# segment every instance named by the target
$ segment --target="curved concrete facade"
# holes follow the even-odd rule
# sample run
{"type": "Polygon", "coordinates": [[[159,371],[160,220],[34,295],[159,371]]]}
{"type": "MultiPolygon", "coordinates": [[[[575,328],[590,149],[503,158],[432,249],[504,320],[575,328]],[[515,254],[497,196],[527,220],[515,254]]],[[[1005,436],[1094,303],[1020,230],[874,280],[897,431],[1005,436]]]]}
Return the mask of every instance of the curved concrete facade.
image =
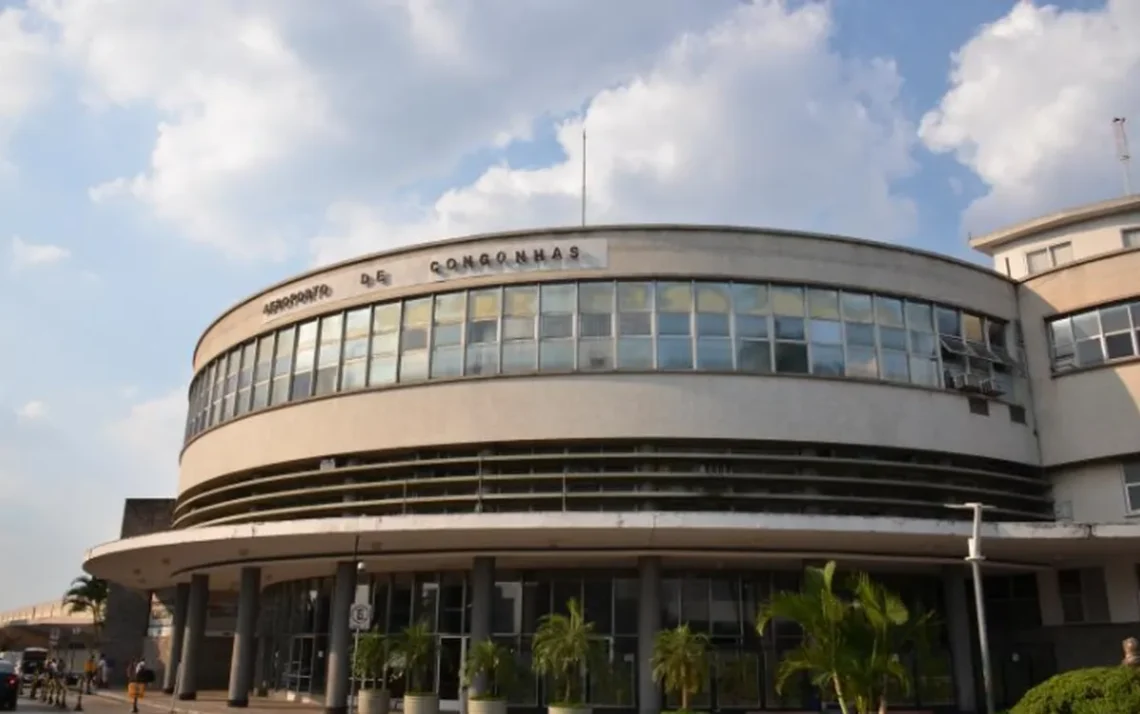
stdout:
{"type": "MultiPolygon", "coordinates": [[[[216,319],[197,344],[172,531],[96,547],[85,564],[92,573],[148,589],[191,588],[188,613],[213,589],[278,592],[280,609],[303,578],[328,582],[332,612],[347,608],[352,562],[369,573],[372,603],[402,578],[429,578],[441,592],[458,572],[471,614],[464,637],[491,633],[487,590],[499,576],[522,588],[575,571],[616,571],[607,596],[617,604],[623,577],[640,583],[643,602],[655,602],[656,582],[709,568],[781,570],[823,557],[946,580],[945,603],[963,598],[954,562],[964,553],[969,513],[946,506],[977,501],[988,506],[990,568],[1031,599],[1036,627],[1140,620],[1139,580],[1128,555],[1140,546],[1140,527],[1128,522],[1140,509],[1140,466],[1130,495],[1131,464],[1140,454],[1140,243],[1129,243],[1140,202],[1131,198],[1052,216],[972,241],[995,259],[996,271],[935,254],[842,237],[711,226],[604,226],[470,237],[364,257],[305,274],[257,293],[216,319]],[[1072,577],[1103,597],[1073,615],[1072,577]]],[[[967,654],[953,660],[954,699],[965,712],[976,702],[967,654]]],[[[330,662],[323,697],[339,713],[345,674],[330,662]]],[[[959,651],[969,651],[965,600],[949,619],[959,651]]],[[[652,682],[639,675],[636,707],[647,714],[657,706],[652,682]]],[[[342,652],[348,623],[332,619],[329,650],[342,652]]],[[[651,616],[636,632],[647,643],[655,627],[651,616]]]]}

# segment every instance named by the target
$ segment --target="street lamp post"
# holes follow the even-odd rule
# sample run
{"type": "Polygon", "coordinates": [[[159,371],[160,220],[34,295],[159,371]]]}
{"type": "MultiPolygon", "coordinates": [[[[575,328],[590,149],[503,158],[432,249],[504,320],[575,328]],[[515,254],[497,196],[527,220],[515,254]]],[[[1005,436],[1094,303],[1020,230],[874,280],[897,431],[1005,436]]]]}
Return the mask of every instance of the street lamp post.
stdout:
{"type": "Polygon", "coordinates": [[[979,645],[982,668],[984,690],[987,714],[995,714],[994,692],[986,618],[981,565],[985,559],[981,547],[983,511],[990,507],[976,501],[962,504],[948,504],[949,508],[971,511],[973,516],[972,535],[968,540],[968,554],[965,559],[970,564],[972,574],[979,645]]]}

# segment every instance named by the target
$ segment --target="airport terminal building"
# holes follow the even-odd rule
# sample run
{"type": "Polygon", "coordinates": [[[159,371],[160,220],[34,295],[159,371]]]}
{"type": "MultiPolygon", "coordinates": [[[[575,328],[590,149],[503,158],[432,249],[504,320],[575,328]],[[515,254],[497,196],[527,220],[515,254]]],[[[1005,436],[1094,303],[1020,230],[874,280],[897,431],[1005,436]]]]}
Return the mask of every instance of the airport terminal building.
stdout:
{"type": "MultiPolygon", "coordinates": [[[[881,576],[913,603],[940,613],[940,636],[929,656],[907,658],[918,686],[898,703],[909,711],[975,712],[983,708],[965,553],[969,514],[948,504],[985,503],[986,602],[999,705],[1062,668],[1120,661],[1120,639],[1140,632],[1140,394],[1140,196],[1060,213],[971,240],[974,248],[994,258],[994,270],[936,254],[849,238],[753,228],[663,225],[594,226],[468,237],[366,256],[291,278],[235,305],[208,328],[197,345],[171,529],[96,546],[86,555],[88,572],[156,596],[150,636],[168,687],[191,699],[213,671],[228,683],[234,707],[260,689],[322,701],[329,712],[344,712],[350,690],[350,605],[371,604],[373,628],[393,632],[424,618],[438,635],[436,683],[444,709],[461,709],[460,667],[467,644],[490,636],[512,645],[525,667],[538,618],[577,597],[605,643],[609,665],[588,673],[589,700],[596,709],[654,714],[669,706],[646,666],[656,631],[682,621],[708,634],[719,656],[696,707],[711,711],[798,711],[812,707],[810,687],[773,688],[774,669],[799,634],[779,625],[759,638],[753,625],[757,606],[773,591],[795,588],[804,565],[832,558],[881,576]]],[[[547,702],[543,686],[530,680],[512,698],[517,711],[536,711],[547,702]]]]}

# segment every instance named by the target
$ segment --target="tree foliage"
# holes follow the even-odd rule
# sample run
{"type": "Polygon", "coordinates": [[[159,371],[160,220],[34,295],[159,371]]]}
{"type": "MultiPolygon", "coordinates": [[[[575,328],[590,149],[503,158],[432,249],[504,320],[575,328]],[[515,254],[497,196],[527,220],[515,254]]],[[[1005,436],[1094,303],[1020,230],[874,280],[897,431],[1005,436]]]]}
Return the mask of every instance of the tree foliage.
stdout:
{"type": "Polygon", "coordinates": [[[709,639],[705,634],[692,632],[687,623],[657,633],[651,662],[653,681],[663,684],[667,692],[680,695],[681,711],[685,712],[689,711],[690,696],[701,691],[708,677],[709,639]]]}
{"type": "Polygon", "coordinates": [[[802,643],[783,657],[777,670],[776,686],[781,692],[789,678],[806,673],[821,692],[832,694],[844,713],[869,714],[874,711],[885,712],[888,704],[888,692],[896,686],[906,692],[911,686],[910,676],[899,655],[908,648],[923,650],[934,619],[930,613],[912,614],[899,596],[863,573],[851,575],[844,594],[836,585],[836,565],[833,560],[822,567],[810,567],[805,570],[803,586],[799,592],[778,592],[761,608],[757,618],[757,629],[761,636],[773,620],[786,620],[796,623],[803,631],[802,643]]]}
{"type": "Polygon", "coordinates": [[[594,625],[585,619],[582,608],[578,601],[572,598],[567,603],[567,613],[553,613],[543,616],[535,633],[533,643],[533,669],[539,676],[550,676],[554,684],[554,691],[560,693],[560,699],[554,705],[573,705],[579,703],[577,693],[585,667],[595,654],[594,637],[594,625]]]}
{"type": "Polygon", "coordinates": [[[69,613],[88,613],[91,617],[96,643],[100,639],[109,589],[107,581],[87,575],[74,578],[61,600],[69,613]]]}
{"type": "Polygon", "coordinates": [[[1010,714],[1135,714],[1140,711],[1140,671],[1126,666],[1114,666],[1082,669],[1061,673],[1030,689],[1016,705],[1010,710],[1010,714]]]}

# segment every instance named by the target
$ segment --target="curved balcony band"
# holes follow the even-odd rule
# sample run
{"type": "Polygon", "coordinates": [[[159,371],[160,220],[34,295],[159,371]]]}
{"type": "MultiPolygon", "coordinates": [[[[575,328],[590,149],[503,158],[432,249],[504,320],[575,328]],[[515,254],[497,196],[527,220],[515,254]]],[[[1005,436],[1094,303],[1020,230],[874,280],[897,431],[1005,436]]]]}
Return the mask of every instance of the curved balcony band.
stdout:
{"type": "Polygon", "coordinates": [[[435,380],[515,374],[624,371],[717,372],[835,377],[923,386],[932,389],[962,389],[967,382],[979,393],[1020,405],[1025,403],[1025,378],[1012,352],[1009,322],[922,300],[814,285],[755,282],[719,282],[676,280],[590,280],[470,289],[387,301],[327,314],[267,332],[225,352],[206,365],[191,383],[186,441],[232,419],[267,408],[331,394],[435,380]]]}
{"type": "Polygon", "coordinates": [[[719,442],[611,442],[495,446],[459,445],[410,452],[366,454],[282,465],[233,474],[185,491],[175,508],[175,528],[340,516],[500,512],[633,511],[702,511],[949,518],[945,504],[981,499],[995,506],[992,518],[1012,520],[1048,520],[1052,511],[1046,484],[1031,467],[984,459],[862,447],[719,442]]]}

